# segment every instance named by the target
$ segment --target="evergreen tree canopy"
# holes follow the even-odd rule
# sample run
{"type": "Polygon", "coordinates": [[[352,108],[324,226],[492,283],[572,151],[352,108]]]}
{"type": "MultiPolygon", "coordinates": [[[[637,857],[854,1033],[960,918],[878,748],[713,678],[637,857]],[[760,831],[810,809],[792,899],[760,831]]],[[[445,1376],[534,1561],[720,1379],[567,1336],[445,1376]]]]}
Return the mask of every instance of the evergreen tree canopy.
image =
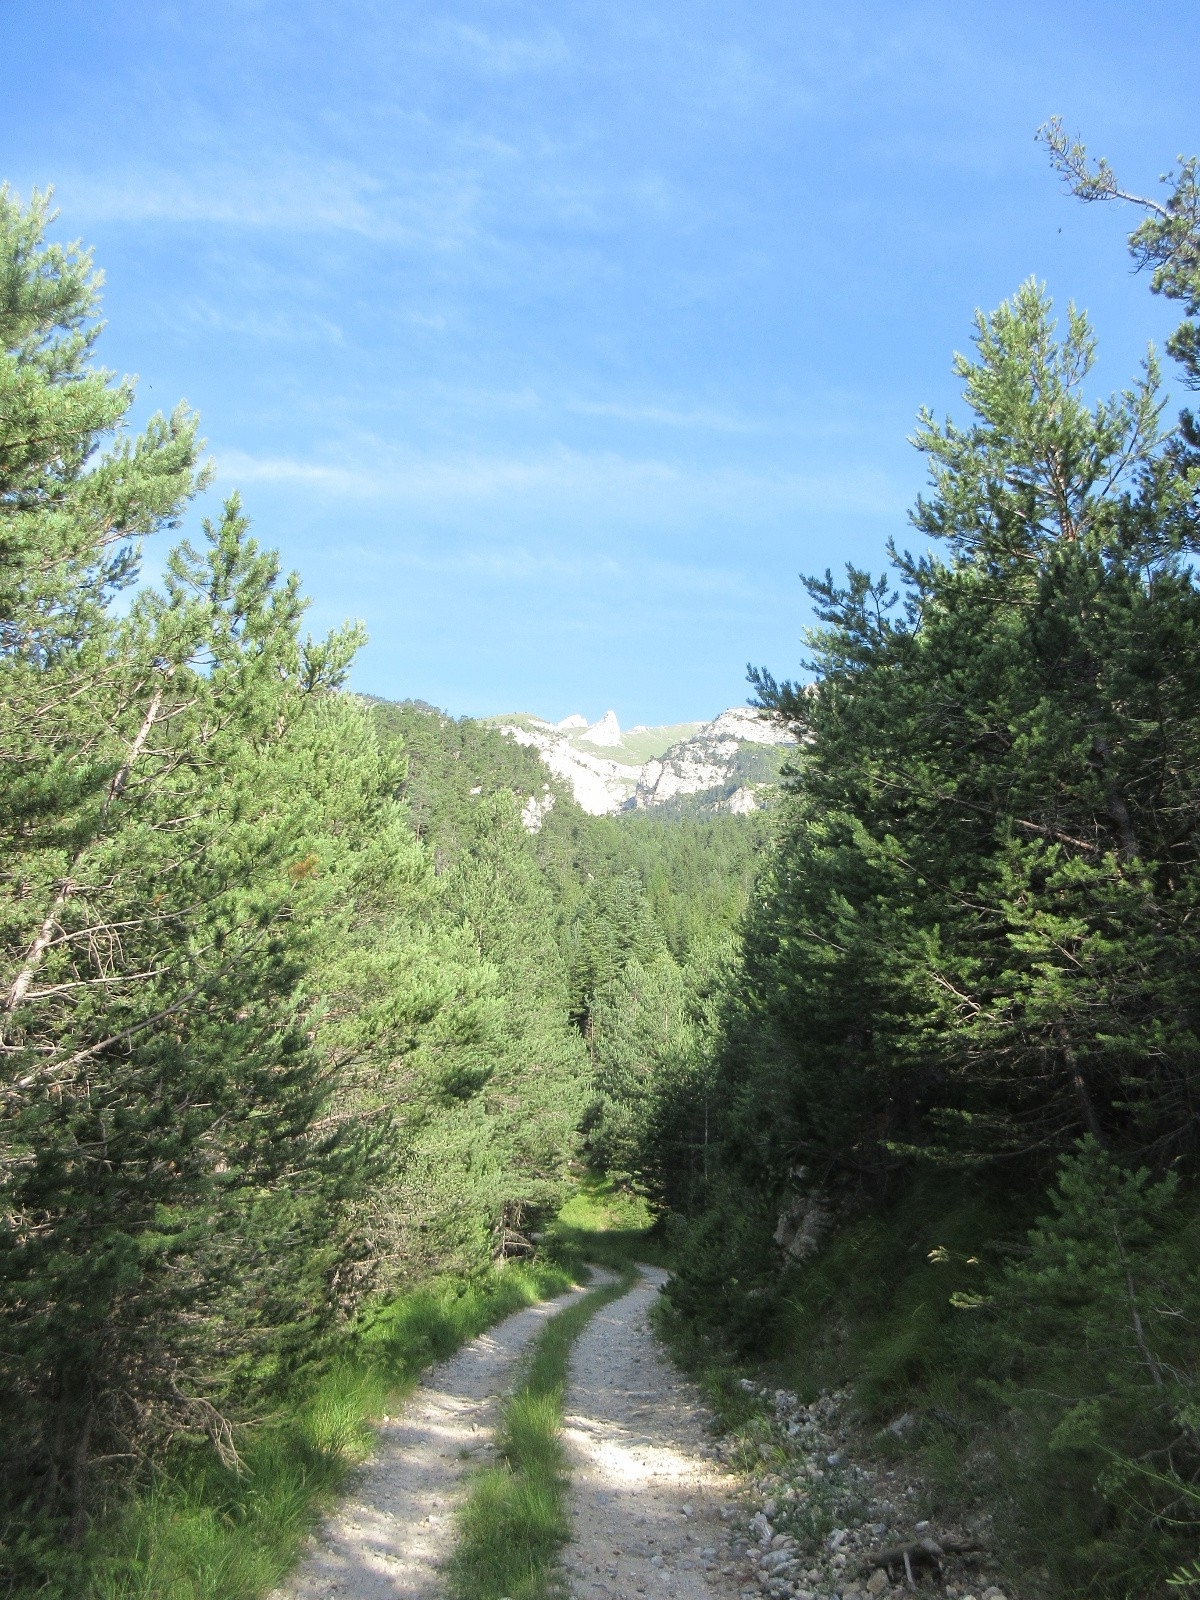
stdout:
{"type": "Polygon", "coordinates": [[[812,635],[816,681],[805,688],[755,675],[763,702],[789,721],[802,741],[781,844],[750,929],[747,1000],[729,1070],[731,1093],[744,1094],[755,1147],[777,1180],[795,1163],[880,1169],[910,1151],[953,1160],[1041,1160],[1088,1130],[1161,1162],[1190,1142],[1197,1067],[1197,1003],[1190,923],[1196,893],[1199,594],[1184,553],[1194,534],[1190,474],[1180,475],[1161,435],[1155,364],[1130,391],[1089,405],[1083,394],[1095,350],[1085,319],[1073,310],[1059,339],[1045,295],[1031,283],[977,327],[975,357],[957,360],[975,421],[965,429],[923,415],[915,442],[930,457],[932,490],[912,519],[946,551],[914,557],[895,551],[901,590],[852,569],[845,588],[827,578],[809,583],[822,625],[812,635]]]}
{"type": "Polygon", "coordinates": [[[160,587],[138,586],[139,539],[178,524],[205,482],[194,417],[182,408],[130,441],[123,432],[134,390],[92,365],[99,280],[85,251],[46,242],[50,213],[39,195],[25,209],[6,190],[0,196],[0,907],[4,1210],[0,1225],[0,1454],[5,1464],[3,1511],[27,1532],[6,1544],[6,1582],[43,1575],[65,1525],[76,1544],[115,1486],[180,1437],[207,1435],[235,1463],[237,1427],[320,1351],[367,1291],[451,1267],[470,1273],[528,1242],[522,1229],[558,1202],[584,1103],[585,1050],[568,1017],[569,979],[549,890],[509,787],[455,810],[455,825],[426,838],[405,799],[405,756],[366,705],[339,691],[362,633],[351,625],[320,641],[304,636],[300,582],[253,540],[237,497],[168,554],[160,587]]]}

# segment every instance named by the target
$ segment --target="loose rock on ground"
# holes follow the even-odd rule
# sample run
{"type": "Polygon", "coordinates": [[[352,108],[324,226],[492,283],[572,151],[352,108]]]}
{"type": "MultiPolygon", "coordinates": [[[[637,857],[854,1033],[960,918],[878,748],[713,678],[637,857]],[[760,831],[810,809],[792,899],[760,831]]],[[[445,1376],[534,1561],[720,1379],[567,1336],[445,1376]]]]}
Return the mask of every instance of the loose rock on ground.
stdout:
{"type": "MultiPolygon", "coordinates": [[[[1002,1589],[987,1574],[990,1527],[983,1517],[966,1526],[935,1522],[921,1511],[925,1490],[916,1475],[863,1450],[862,1430],[854,1425],[850,1392],[828,1391],[807,1405],[789,1390],[773,1390],[743,1378],[741,1385],[758,1403],[752,1421],[711,1447],[717,1459],[743,1469],[753,1508],[733,1549],[742,1560],[743,1600],[895,1600],[921,1592],[958,1600],[1017,1600],[1011,1590],[1002,1589]]],[[[915,1418],[897,1418],[890,1431],[899,1439],[911,1431],[915,1418]]]]}

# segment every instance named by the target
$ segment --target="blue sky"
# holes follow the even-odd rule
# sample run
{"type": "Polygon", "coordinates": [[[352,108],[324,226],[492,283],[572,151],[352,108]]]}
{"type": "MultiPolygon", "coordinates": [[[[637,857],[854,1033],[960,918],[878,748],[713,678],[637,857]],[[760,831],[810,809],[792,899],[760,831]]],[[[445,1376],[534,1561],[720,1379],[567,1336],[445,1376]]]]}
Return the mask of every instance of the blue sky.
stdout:
{"type": "Polygon", "coordinates": [[[204,4],[0,0],[6,71],[1,172],[19,189],[54,183],[65,235],[90,241],[107,275],[105,363],[140,375],[139,416],[184,396],[201,411],[221,494],[240,487],[259,534],[303,574],[317,628],[357,615],[371,631],[354,683],[369,693],[427,698],[456,712],[618,713],[623,725],[701,718],[744,698],[746,660],[795,673],[807,611],[797,574],[853,561],[876,567],[924,478],[923,462],[905,442],[919,404],[956,408],[950,353],[967,345],[973,308],[994,305],[1030,273],[1090,309],[1101,337],[1101,384],[1121,386],[1175,319],[1128,270],[1122,213],[1065,199],[1032,139],[1039,122],[1059,113],[1134,186],[1151,188],[1178,153],[1200,149],[1195,32],[1178,4],[797,3],[640,0],[637,5],[266,0],[204,4]]]}

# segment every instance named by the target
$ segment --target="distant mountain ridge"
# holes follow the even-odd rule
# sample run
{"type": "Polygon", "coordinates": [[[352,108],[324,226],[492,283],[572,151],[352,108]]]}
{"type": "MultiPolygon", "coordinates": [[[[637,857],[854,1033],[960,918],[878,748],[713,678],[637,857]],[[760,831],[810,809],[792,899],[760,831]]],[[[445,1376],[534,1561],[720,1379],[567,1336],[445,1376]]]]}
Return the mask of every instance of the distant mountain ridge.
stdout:
{"type": "Polygon", "coordinates": [[[733,707],[705,723],[685,723],[652,728],[640,725],[623,732],[612,709],[593,724],[577,713],[555,724],[526,712],[487,719],[517,743],[537,749],[549,771],[570,783],[577,803],[592,815],[612,814],[623,810],[687,805],[689,809],[743,813],[757,809],[778,778],[786,747],[795,740],[749,707],[733,707]]]}

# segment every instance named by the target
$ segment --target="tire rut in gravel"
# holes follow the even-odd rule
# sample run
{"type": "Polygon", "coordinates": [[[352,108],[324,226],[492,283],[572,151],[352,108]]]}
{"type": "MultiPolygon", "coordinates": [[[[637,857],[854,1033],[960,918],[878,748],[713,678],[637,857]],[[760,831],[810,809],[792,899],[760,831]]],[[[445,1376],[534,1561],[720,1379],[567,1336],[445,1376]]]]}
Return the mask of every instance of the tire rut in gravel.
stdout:
{"type": "Polygon", "coordinates": [[[643,1595],[688,1600],[731,1600],[740,1592],[727,1541],[738,1483],[704,1454],[711,1442],[705,1426],[708,1417],[696,1389],[667,1361],[647,1318],[668,1275],[659,1268],[643,1267],[641,1281],[625,1296],[598,1312],[582,1333],[572,1354],[564,1433],[572,1477],[573,1537],[563,1560],[574,1600],[634,1600],[643,1595]]]}
{"type": "Polygon", "coordinates": [[[465,1493],[464,1472],[491,1459],[492,1431],[506,1390],[515,1376],[518,1359],[548,1319],[576,1299],[583,1290],[575,1291],[517,1313],[465,1346],[451,1358],[429,1369],[399,1415],[383,1420],[374,1453],[335,1512],[326,1518],[308,1553],[288,1582],[274,1592],[273,1600],[434,1600],[444,1593],[443,1568],[453,1549],[454,1514],[465,1493]]]}

